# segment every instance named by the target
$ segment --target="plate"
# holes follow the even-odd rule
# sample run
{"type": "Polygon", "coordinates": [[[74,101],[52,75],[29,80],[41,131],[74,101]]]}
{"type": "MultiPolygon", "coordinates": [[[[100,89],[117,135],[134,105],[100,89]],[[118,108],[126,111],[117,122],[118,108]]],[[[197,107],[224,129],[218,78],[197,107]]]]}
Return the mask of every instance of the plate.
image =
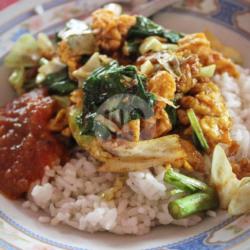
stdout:
{"type": "MultiPolygon", "coordinates": [[[[212,249],[221,250],[230,248],[237,249],[249,249],[250,227],[250,215],[229,218],[224,212],[219,212],[216,218],[211,217],[196,226],[187,229],[175,226],[158,227],[148,234],[143,236],[119,236],[107,233],[90,234],[77,231],[66,226],[59,226],[55,227],[39,223],[36,219],[37,214],[22,208],[21,202],[10,201],[0,195],[0,248],[7,249],[55,249],[60,248],[72,250],[111,250],[115,249],[128,250],[144,249],[187,250],[191,249],[208,250],[212,249]]],[[[250,67],[250,55],[245,51],[250,51],[250,1],[216,0],[190,0],[177,3],[169,7],[163,7],[163,1],[151,0],[134,0],[131,11],[143,14],[150,13],[155,21],[171,29],[186,32],[193,32],[209,30],[219,37],[225,44],[236,48],[243,56],[245,67],[250,67]]],[[[4,56],[21,34],[28,33],[36,34],[42,31],[50,34],[60,29],[65,21],[72,17],[83,18],[87,17],[90,12],[108,1],[66,0],[41,0],[37,1],[2,1],[13,3],[1,12],[0,29],[0,63],[4,56]]],[[[1,65],[0,70],[1,81],[0,88],[0,106],[13,98],[13,93],[7,83],[8,71],[1,65]]]]}

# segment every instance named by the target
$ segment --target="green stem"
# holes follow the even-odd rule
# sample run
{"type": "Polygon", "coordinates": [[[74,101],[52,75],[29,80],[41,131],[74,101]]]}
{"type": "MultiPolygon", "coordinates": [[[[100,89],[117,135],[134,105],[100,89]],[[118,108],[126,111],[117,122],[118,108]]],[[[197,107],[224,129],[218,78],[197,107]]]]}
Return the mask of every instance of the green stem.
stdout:
{"type": "Polygon", "coordinates": [[[175,171],[171,168],[168,168],[165,173],[164,177],[164,181],[167,183],[171,184],[178,188],[191,193],[200,192],[211,193],[212,191],[212,189],[205,183],[201,181],[187,176],[182,174],[175,171]]]}
{"type": "Polygon", "coordinates": [[[170,202],[168,207],[171,215],[174,219],[180,219],[185,218],[191,215],[208,210],[212,209],[216,209],[218,206],[218,202],[217,198],[215,194],[209,193],[211,194],[205,193],[196,193],[170,202]]]}

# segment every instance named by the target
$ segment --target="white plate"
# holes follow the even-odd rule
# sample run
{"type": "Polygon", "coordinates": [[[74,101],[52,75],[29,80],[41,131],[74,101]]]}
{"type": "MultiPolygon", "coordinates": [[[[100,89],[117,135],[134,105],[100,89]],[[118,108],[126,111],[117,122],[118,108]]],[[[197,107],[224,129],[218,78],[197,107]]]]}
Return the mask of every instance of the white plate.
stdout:
{"type": "MultiPolygon", "coordinates": [[[[129,236],[119,236],[107,233],[88,234],[63,226],[54,227],[42,224],[36,220],[37,214],[33,213],[22,208],[20,202],[12,202],[0,195],[0,246],[9,249],[16,249],[15,247],[22,249],[38,249],[46,245],[67,249],[81,250],[86,249],[100,249],[104,250],[121,249],[162,249],[187,250],[199,249],[203,250],[214,249],[218,250],[231,248],[238,249],[249,249],[250,225],[250,216],[244,216],[237,218],[229,218],[221,211],[216,218],[209,218],[198,225],[187,229],[173,226],[160,227],[155,229],[150,233],[144,236],[133,237],[129,236]]],[[[249,25],[250,21],[249,3],[242,1],[223,0],[219,1],[201,0],[199,1],[187,1],[169,8],[163,9],[152,16],[155,21],[171,29],[186,32],[196,32],[208,29],[220,37],[222,41],[240,51],[244,58],[245,66],[250,67],[250,58],[249,54],[250,48],[250,29],[249,25]]],[[[86,16],[88,12],[99,5],[100,1],[88,1],[78,0],[72,1],[60,0],[43,1],[22,1],[15,4],[1,13],[0,28],[0,61],[12,45],[21,34],[29,32],[35,34],[40,31],[52,33],[59,29],[64,21],[73,16],[86,16]],[[39,15],[33,9],[39,2],[42,6],[45,12],[39,15]]],[[[13,97],[13,93],[7,83],[7,71],[1,66],[0,73],[1,78],[0,91],[0,106],[13,97]]],[[[160,1],[139,1],[147,2],[142,11],[154,13],[160,1]]],[[[40,8],[36,8],[38,13],[40,8]]]]}

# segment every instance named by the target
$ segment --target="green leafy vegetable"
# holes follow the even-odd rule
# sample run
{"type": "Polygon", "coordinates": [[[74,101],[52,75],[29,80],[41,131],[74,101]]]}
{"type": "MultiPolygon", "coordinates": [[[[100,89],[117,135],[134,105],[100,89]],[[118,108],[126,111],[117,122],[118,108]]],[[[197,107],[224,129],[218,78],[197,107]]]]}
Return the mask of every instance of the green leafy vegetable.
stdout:
{"type": "Polygon", "coordinates": [[[181,219],[197,213],[212,209],[214,209],[218,208],[218,201],[216,197],[213,193],[203,193],[199,192],[199,193],[192,194],[176,200],[170,202],[168,207],[170,213],[173,218],[177,219],[181,219]]]}
{"type": "Polygon", "coordinates": [[[66,95],[73,91],[73,90],[77,88],[77,84],[76,82],[69,79],[68,75],[67,68],[55,73],[49,74],[42,83],[42,85],[47,87],[49,92],[52,94],[62,95],[66,95]]]}
{"type": "Polygon", "coordinates": [[[93,71],[83,84],[84,98],[84,108],[82,118],[83,119],[82,130],[82,134],[88,134],[97,136],[98,134],[103,135],[102,138],[106,138],[107,133],[106,129],[107,127],[100,121],[96,120],[97,115],[100,114],[112,121],[121,126],[132,120],[143,117],[148,118],[153,115],[152,109],[154,102],[154,96],[145,90],[146,78],[142,75],[138,74],[135,66],[119,66],[116,61],[111,61],[107,66],[100,67],[93,71]]]}
{"type": "Polygon", "coordinates": [[[154,96],[150,93],[145,90],[145,84],[146,80],[143,76],[138,74],[135,66],[130,65],[128,66],[119,66],[117,62],[115,60],[106,66],[96,69],[87,79],[83,87],[85,95],[85,99],[84,104],[86,112],[95,112],[100,106],[105,101],[109,98],[117,94],[133,94],[139,96],[151,106],[153,106],[154,100],[154,96]]]}
{"type": "Polygon", "coordinates": [[[137,16],[136,24],[129,29],[128,34],[128,38],[144,38],[150,36],[158,36],[166,38],[170,43],[177,43],[179,39],[183,37],[183,35],[172,31],[168,31],[161,26],[157,24],[149,19],[143,16],[137,16]]]}
{"type": "MultiPolygon", "coordinates": [[[[168,105],[167,105],[165,109],[165,110],[167,113],[169,118],[172,125],[173,130],[175,127],[176,129],[177,124],[178,126],[178,122],[177,109],[175,107],[168,105]]],[[[177,105],[177,101],[175,100],[173,100],[173,103],[176,107],[177,105]]]]}
{"type": "Polygon", "coordinates": [[[207,151],[209,148],[209,146],[203,133],[202,129],[196,116],[192,108],[187,111],[187,115],[189,119],[191,126],[196,137],[203,151],[207,151]]]}

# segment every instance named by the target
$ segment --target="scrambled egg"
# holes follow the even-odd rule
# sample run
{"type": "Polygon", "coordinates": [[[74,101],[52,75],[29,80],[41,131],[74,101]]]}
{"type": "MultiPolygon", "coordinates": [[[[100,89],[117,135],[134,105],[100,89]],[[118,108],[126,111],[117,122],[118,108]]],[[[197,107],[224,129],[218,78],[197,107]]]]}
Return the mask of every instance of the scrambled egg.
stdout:
{"type": "Polygon", "coordinates": [[[235,77],[239,77],[239,73],[235,65],[231,60],[232,59],[225,58],[221,53],[216,51],[212,49],[209,41],[204,33],[197,33],[193,34],[187,35],[178,42],[179,46],[180,46],[179,51],[187,51],[193,54],[197,54],[199,57],[200,61],[204,66],[214,64],[216,64],[216,72],[220,74],[221,73],[226,72],[232,76],[235,77]]]}
{"type": "Polygon", "coordinates": [[[95,30],[96,34],[96,41],[99,47],[106,50],[110,50],[112,51],[116,50],[120,48],[123,42],[123,39],[127,33],[130,27],[134,25],[136,21],[136,17],[135,16],[123,15],[118,16],[113,12],[109,10],[105,9],[101,9],[96,11],[92,14],[93,21],[92,24],[92,28],[95,30]]]}

